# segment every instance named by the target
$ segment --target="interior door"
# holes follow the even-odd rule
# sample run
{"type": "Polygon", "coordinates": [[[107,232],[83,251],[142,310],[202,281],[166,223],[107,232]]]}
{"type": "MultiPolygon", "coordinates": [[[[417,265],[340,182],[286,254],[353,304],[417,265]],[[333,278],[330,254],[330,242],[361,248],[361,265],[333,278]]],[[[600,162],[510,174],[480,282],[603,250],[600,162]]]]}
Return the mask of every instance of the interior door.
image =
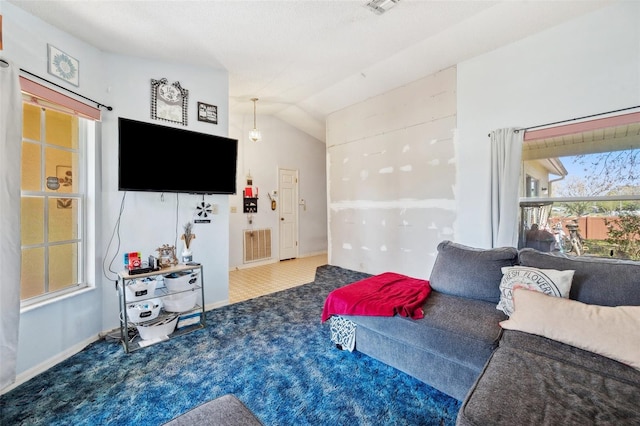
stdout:
{"type": "Polygon", "coordinates": [[[298,171],[289,169],[279,169],[279,215],[280,219],[279,224],[279,259],[283,260],[297,258],[298,254],[298,211],[297,207],[298,201],[298,171]]]}

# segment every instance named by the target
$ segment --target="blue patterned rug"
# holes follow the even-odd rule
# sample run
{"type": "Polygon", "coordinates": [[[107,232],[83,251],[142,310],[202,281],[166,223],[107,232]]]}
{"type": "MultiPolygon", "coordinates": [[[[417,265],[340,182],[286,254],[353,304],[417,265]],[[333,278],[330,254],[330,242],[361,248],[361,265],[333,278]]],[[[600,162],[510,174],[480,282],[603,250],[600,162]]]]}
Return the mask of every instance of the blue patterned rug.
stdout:
{"type": "Polygon", "coordinates": [[[339,351],[330,341],[329,323],[320,323],[320,317],[325,297],[333,289],[369,275],[327,265],[317,268],[315,282],[273,294],[211,310],[206,313],[207,328],[127,354],[119,343],[102,340],[90,345],[75,355],[0,397],[0,425],[159,425],[200,404],[228,393],[234,394],[248,406],[265,425],[453,425],[460,405],[458,401],[399,371],[358,352],[339,351]]]}

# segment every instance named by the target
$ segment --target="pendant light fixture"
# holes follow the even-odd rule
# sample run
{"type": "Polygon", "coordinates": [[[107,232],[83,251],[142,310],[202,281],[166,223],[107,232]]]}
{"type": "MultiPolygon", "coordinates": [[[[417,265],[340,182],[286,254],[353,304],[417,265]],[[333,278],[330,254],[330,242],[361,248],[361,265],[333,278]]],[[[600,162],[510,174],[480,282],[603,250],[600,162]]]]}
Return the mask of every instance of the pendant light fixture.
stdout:
{"type": "Polygon", "coordinates": [[[250,131],[249,136],[252,141],[257,142],[261,140],[261,133],[256,127],[256,103],[258,100],[258,98],[251,98],[251,101],[253,101],[253,110],[254,122],[253,129],[250,131]]]}

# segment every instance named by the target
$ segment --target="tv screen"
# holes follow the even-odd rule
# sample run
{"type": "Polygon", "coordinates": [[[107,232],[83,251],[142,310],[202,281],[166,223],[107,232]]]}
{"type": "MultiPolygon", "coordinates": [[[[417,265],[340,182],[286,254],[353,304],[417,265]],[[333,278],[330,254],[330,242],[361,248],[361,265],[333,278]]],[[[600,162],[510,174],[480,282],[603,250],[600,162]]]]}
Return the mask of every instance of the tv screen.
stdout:
{"type": "Polygon", "coordinates": [[[237,141],[233,139],[119,117],[119,156],[118,189],[122,191],[138,191],[171,192],[203,194],[236,194],[237,141]]]}

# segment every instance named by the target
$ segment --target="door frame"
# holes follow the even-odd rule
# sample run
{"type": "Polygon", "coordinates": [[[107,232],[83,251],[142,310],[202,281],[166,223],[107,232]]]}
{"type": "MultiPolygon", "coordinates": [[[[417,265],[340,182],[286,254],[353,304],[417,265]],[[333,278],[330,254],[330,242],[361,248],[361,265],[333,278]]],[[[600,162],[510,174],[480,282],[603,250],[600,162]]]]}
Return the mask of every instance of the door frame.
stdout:
{"type": "Polygon", "coordinates": [[[279,260],[295,258],[299,257],[299,211],[298,207],[299,201],[299,171],[298,169],[283,167],[278,167],[278,192],[279,196],[278,219],[278,256],[279,260]],[[281,245],[280,219],[283,215],[281,210],[283,205],[282,201],[281,174],[284,171],[292,172],[295,176],[294,194],[294,198],[293,202],[294,206],[294,229],[295,251],[295,256],[291,257],[287,256],[283,259],[281,245]]]}

